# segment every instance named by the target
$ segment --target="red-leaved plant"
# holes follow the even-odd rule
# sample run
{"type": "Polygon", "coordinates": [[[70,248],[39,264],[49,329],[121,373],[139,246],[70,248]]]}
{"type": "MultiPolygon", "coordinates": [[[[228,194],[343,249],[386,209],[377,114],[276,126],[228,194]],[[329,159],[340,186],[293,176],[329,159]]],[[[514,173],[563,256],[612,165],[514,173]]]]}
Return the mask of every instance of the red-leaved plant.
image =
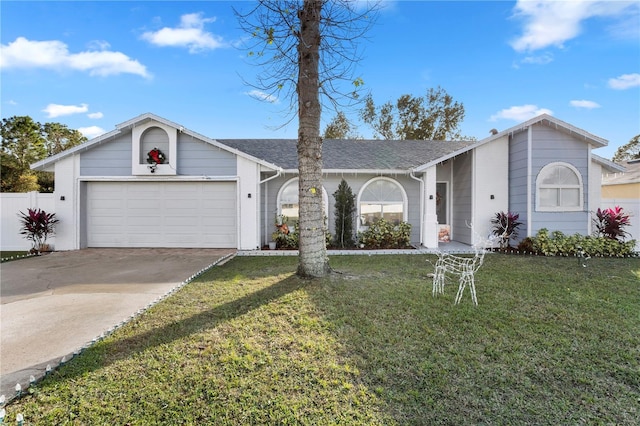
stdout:
{"type": "Polygon", "coordinates": [[[596,215],[593,221],[595,226],[597,235],[620,241],[623,241],[630,234],[623,229],[630,224],[630,215],[623,213],[623,208],[619,206],[615,206],[614,208],[602,209],[598,208],[596,215]]]}
{"type": "Polygon", "coordinates": [[[59,222],[59,220],[55,218],[55,213],[47,213],[40,209],[28,209],[27,213],[21,212],[19,213],[21,225],[20,233],[25,238],[32,241],[33,247],[32,251],[36,253],[40,253],[48,237],[53,235],[55,224],[59,222]]]}
{"type": "Polygon", "coordinates": [[[518,227],[523,223],[518,221],[519,217],[519,214],[508,212],[506,213],[501,211],[495,214],[494,218],[490,220],[493,225],[492,234],[499,238],[500,248],[504,249],[510,246],[510,240],[517,237],[518,233],[518,227]]]}

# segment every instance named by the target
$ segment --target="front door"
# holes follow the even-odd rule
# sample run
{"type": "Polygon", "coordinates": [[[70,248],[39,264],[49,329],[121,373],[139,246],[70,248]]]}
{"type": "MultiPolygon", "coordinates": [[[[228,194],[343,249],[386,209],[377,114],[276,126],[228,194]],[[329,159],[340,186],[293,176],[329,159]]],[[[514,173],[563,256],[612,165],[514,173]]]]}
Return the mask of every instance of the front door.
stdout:
{"type": "Polygon", "coordinates": [[[451,239],[451,230],[449,218],[448,199],[449,199],[448,192],[448,182],[436,182],[436,210],[438,225],[438,240],[441,242],[449,242],[451,239]]]}

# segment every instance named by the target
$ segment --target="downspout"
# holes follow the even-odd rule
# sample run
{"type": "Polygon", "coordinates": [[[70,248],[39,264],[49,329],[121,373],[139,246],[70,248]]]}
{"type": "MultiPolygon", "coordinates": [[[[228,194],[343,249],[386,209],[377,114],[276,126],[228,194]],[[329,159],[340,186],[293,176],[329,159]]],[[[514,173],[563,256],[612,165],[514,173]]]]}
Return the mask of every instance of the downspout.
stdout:
{"type": "Polygon", "coordinates": [[[533,127],[531,124],[528,128],[527,143],[527,192],[526,190],[527,198],[527,236],[530,237],[532,236],[532,196],[531,190],[532,186],[532,133],[533,127]]]}
{"type": "Polygon", "coordinates": [[[415,170],[411,168],[409,175],[411,178],[420,182],[420,228],[419,232],[420,238],[420,245],[423,246],[423,229],[425,220],[424,213],[425,209],[424,202],[425,198],[424,197],[424,180],[419,178],[414,175],[415,170]]]}
{"type": "Polygon", "coordinates": [[[471,162],[471,217],[471,231],[470,240],[474,248],[480,241],[476,241],[476,237],[477,221],[477,205],[476,205],[478,197],[477,196],[477,180],[476,161],[477,157],[475,148],[471,152],[472,157],[471,162]]]}
{"type": "MultiPolygon", "coordinates": [[[[592,166],[591,145],[588,145],[587,152],[587,179],[583,181],[583,186],[582,190],[583,196],[583,204],[582,208],[584,209],[584,193],[587,197],[587,235],[591,235],[592,231],[592,221],[590,215],[593,205],[591,194],[592,188],[591,189],[592,177],[592,166]],[[585,181],[586,181],[587,191],[584,190],[585,181]]],[[[602,177],[600,177],[600,182],[602,182],[602,177]]],[[[602,191],[600,184],[600,192],[602,191]]]]}
{"type": "MultiPolygon", "coordinates": [[[[265,232],[264,237],[266,242],[270,241],[269,240],[268,231],[268,213],[267,209],[268,203],[268,185],[265,185],[265,195],[263,212],[264,228],[265,232]]],[[[278,168],[275,175],[269,177],[259,182],[259,186],[266,183],[271,180],[281,176],[283,172],[283,168],[278,168]]]]}

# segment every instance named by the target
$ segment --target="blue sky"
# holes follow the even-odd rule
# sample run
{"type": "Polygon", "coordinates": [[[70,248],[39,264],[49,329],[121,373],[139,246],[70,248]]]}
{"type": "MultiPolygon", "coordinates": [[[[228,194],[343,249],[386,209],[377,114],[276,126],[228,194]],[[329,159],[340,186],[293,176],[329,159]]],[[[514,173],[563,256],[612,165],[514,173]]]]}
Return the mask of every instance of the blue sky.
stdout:
{"type": "MultiPolygon", "coordinates": [[[[37,2],[4,0],[1,4],[0,105],[2,118],[26,114],[41,122],[61,122],[92,137],[113,129],[115,125],[149,111],[212,138],[296,138],[296,121],[278,129],[287,119],[288,99],[272,99],[272,103],[257,101],[243,80],[253,81],[261,69],[250,64],[246,51],[238,48],[239,42],[247,36],[240,28],[231,6],[247,11],[253,4],[248,2],[198,1],[37,2]]],[[[402,95],[424,96],[428,88],[442,87],[467,109],[461,133],[483,139],[493,127],[501,131],[544,111],[609,141],[609,146],[595,152],[610,159],[616,148],[640,133],[640,3],[615,1],[462,1],[384,1],[376,23],[360,46],[363,58],[356,66],[354,77],[361,77],[377,104],[395,100],[402,95]]],[[[326,110],[323,114],[323,128],[335,112],[326,110]]],[[[370,138],[370,130],[362,126],[359,134],[370,138]]]]}

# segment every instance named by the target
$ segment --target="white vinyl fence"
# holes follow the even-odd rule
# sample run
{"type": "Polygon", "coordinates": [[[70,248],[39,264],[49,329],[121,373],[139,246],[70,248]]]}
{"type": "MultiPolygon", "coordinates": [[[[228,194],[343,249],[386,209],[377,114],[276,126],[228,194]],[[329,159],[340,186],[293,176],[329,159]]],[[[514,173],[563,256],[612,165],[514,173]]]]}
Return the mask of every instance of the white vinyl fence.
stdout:
{"type": "MultiPolygon", "coordinates": [[[[35,209],[39,208],[48,213],[55,213],[54,209],[55,207],[54,195],[49,193],[28,192],[30,193],[0,193],[0,217],[1,221],[0,234],[0,249],[4,251],[19,251],[32,249],[31,242],[23,237],[20,233],[20,227],[19,212],[26,212],[30,208],[35,209]]],[[[46,242],[55,248],[55,236],[48,239],[46,242]]]]}
{"type": "Polygon", "coordinates": [[[634,199],[610,198],[610,199],[601,199],[601,208],[611,208],[617,206],[623,207],[623,212],[630,215],[631,225],[624,230],[630,233],[630,237],[626,239],[636,239],[636,250],[640,251],[640,199],[634,199]]]}

